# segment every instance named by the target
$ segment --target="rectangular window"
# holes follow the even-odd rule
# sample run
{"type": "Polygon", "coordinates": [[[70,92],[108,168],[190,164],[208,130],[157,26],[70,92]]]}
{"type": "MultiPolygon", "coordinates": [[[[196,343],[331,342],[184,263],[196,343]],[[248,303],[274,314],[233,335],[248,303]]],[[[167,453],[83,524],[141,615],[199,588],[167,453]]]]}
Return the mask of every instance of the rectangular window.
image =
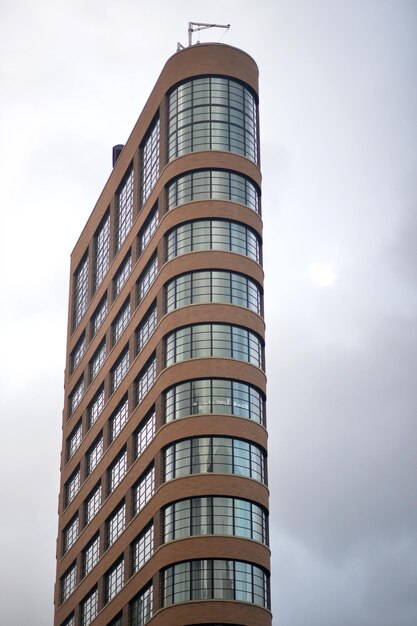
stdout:
{"type": "Polygon", "coordinates": [[[74,279],[74,300],[73,323],[74,330],[78,325],[87,309],[88,299],[88,283],[89,261],[88,255],[83,259],[75,272],[74,279]]]}
{"type": "Polygon", "coordinates": [[[157,323],[157,311],[156,304],[154,304],[144,318],[137,330],[137,355],[141,351],[146,344],[156,327],[157,323]]]}
{"type": "Polygon", "coordinates": [[[153,525],[151,525],[141,533],[132,546],[133,573],[136,573],[148,560],[152,556],[154,549],[154,530],[153,525]]]}
{"type": "Polygon", "coordinates": [[[88,411],[88,421],[89,429],[93,425],[101,413],[104,407],[104,386],[100,388],[100,389],[95,396],[92,402],[89,406],[88,411]]]}
{"type": "Polygon", "coordinates": [[[122,480],[126,474],[127,470],[127,452],[125,449],[120,456],[116,460],[110,468],[108,475],[108,482],[109,494],[113,491],[122,480]]]}
{"type": "Polygon", "coordinates": [[[108,305],[107,299],[107,295],[105,295],[100,302],[93,315],[91,323],[92,336],[93,338],[98,331],[107,315],[108,305]]]}
{"type": "Polygon", "coordinates": [[[110,419],[110,440],[112,441],[116,438],[123,428],[127,422],[128,418],[128,400],[127,396],[110,419]]]}
{"type": "Polygon", "coordinates": [[[105,602],[107,603],[111,601],[119,592],[122,588],[124,584],[124,562],[123,557],[105,576],[105,602]]]}
{"type": "Polygon", "coordinates": [[[141,255],[149,243],[151,239],[157,228],[159,221],[159,217],[158,206],[156,205],[151,212],[145,222],[139,234],[139,251],[141,255]]]}
{"type": "Polygon", "coordinates": [[[75,588],[76,584],[76,564],[74,563],[67,572],[63,575],[61,582],[61,602],[65,602],[65,601],[73,592],[75,588]]]}
{"type": "Polygon", "coordinates": [[[69,416],[71,416],[81,401],[84,394],[84,381],[82,377],[77,383],[69,397],[69,416]]]}
{"type": "Polygon", "coordinates": [[[156,255],[150,260],[141,276],[140,277],[138,283],[138,303],[140,303],[143,299],[153,283],[157,275],[158,269],[158,259],[156,255]]]}
{"type": "Polygon", "coordinates": [[[112,338],[113,342],[113,346],[118,340],[129,323],[130,317],[130,299],[128,298],[123,305],[113,324],[113,336],[112,338]]]}
{"type": "Polygon", "coordinates": [[[70,522],[66,527],[63,532],[63,550],[64,554],[70,549],[75,542],[78,536],[79,530],[79,519],[77,514],[70,522]]]}
{"type": "Polygon", "coordinates": [[[159,147],[160,141],[160,123],[158,118],[153,123],[150,131],[144,143],[141,148],[141,206],[143,206],[150,194],[159,176],[159,161],[160,151],[159,147]]]}
{"type": "Polygon", "coordinates": [[[67,441],[67,461],[71,458],[80,445],[82,440],[82,425],[81,421],[80,421],[70,435],[67,441]]]}
{"type": "Polygon", "coordinates": [[[103,365],[106,358],[106,343],[104,338],[94,354],[92,359],[90,363],[90,382],[94,380],[103,365]]]}
{"type": "Polygon", "coordinates": [[[155,487],[155,470],[153,466],[144,477],[139,482],[134,489],[134,514],[138,514],[150,499],[154,493],[155,487]]]}
{"type": "Polygon", "coordinates": [[[77,342],[71,354],[70,361],[70,369],[71,373],[74,371],[80,362],[85,352],[86,347],[86,343],[85,332],[83,332],[80,338],[77,342]]]}
{"type": "Polygon", "coordinates": [[[83,552],[83,564],[82,562],[83,570],[83,576],[86,576],[94,567],[98,563],[100,556],[100,538],[98,532],[97,534],[88,545],[83,552]]]}
{"type": "Polygon", "coordinates": [[[102,488],[100,483],[88,498],[85,503],[85,524],[87,525],[94,517],[98,512],[101,506],[102,496],[102,488]]]}
{"type": "Polygon", "coordinates": [[[138,458],[144,451],[155,436],[156,424],[156,415],[154,410],[153,413],[143,423],[136,436],[136,443],[135,458],[138,458]]]}
{"type": "Polygon", "coordinates": [[[107,547],[110,547],[118,538],[125,529],[126,515],[126,505],[124,502],[113,515],[107,520],[106,527],[107,532],[106,535],[106,539],[107,547]]]}
{"type": "Polygon", "coordinates": [[[143,626],[151,619],[153,612],[153,589],[152,585],[139,594],[131,603],[131,626],[143,626]]]}
{"type": "Polygon", "coordinates": [[[95,254],[94,277],[94,292],[96,292],[109,268],[110,256],[110,215],[107,213],[95,236],[95,254]]]}
{"type": "Polygon", "coordinates": [[[101,434],[87,453],[87,475],[89,475],[95,468],[101,459],[103,455],[103,435],[101,434]]]}
{"type": "Polygon", "coordinates": [[[116,298],[122,289],[126,282],[132,270],[132,260],[130,252],[129,252],[116,274],[114,280],[114,297],[116,298]]]}
{"type": "Polygon", "coordinates": [[[154,356],[152,361],[143,369],[137,381],[137,392],[136,396],[137,404],[140,404],[154,383],[156,379],[156,360],[154,356]]]}
{"type": "Polygon", "coordinates": [[[62,625],[63,626],[75,626],[75,617],[73,612],[62,625]]]}
{"type": "Polygon", "coordinates": [[[111,377],[112,391],[114,392],[120,384],[127,372],[129,368],[129,350],[128,345],[122,353],[114,367],[111,372],[111,377]]]}
{"type": "Polygon", "coordinates": [[[133,209],[134,187],[134,177],[133,168],[127,175],[119,191],[117,201],[117,233],[116,242],[117,250],[119,250],[132,226],[133,220],[133,209]]]}
{"type": "Polygon", "coordinates": [[[68,506],[74,498],[78,492],[80,488],[81,484],[81,475],[79,466],[78,466],[66,483],[65,486],[65,506],[68,506]]]}
{"type": "Polygon", "coordinates": [[[81,626],[88,626],[96,617],[98,613],[98,590],[94,589],[86,598],[82,603],[81,608],[81,626]]]}

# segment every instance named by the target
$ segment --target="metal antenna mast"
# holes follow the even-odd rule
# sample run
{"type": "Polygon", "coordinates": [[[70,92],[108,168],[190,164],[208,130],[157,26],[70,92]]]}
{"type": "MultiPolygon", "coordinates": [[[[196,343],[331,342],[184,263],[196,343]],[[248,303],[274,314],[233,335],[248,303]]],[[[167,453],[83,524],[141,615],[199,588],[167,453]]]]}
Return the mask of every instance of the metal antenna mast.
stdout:
{"type": "Polygon", "coordinates": [[[189,22],[188,27],[188,47],[192,46],[192,33],[195,32],[210,28],[222,28],[226,29],[226,30],[230,28],[230,24],[224,25],[217,24],[211,23],[205,23],[189,22]]]}

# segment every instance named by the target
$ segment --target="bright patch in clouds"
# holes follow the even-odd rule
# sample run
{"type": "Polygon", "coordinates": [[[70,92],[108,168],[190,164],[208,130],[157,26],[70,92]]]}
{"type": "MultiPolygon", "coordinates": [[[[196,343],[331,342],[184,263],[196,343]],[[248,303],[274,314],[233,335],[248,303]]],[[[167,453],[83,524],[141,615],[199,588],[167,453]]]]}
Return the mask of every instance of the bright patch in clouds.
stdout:
{"type": "Polygon", "coordinates": [[[319,262],[315,262],[310,264],[308,268],[308,275],[314,284],[321,288],[332,287],[336,282],[337,276],[336,271],[334,267],[328,264],[319,262]]]}

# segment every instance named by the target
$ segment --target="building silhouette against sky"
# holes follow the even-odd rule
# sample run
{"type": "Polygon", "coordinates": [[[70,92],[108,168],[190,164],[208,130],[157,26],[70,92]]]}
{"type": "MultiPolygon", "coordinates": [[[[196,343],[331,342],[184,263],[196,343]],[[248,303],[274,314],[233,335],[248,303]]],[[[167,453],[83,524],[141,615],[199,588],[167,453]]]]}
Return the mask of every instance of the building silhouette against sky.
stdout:
{"type": "Polygon", "coordinates": [[[114,168],[72,253],[69,310],[55,598],[55,626],[222,625],[271,626],[268,535],[267,434],[265,427],[265,386],[262,247],[258,111],[258,72],[255,62],[242,50],[219,44],[198,44],[177,52],[167,62],[125,146],[113,148],[114,168]]]}

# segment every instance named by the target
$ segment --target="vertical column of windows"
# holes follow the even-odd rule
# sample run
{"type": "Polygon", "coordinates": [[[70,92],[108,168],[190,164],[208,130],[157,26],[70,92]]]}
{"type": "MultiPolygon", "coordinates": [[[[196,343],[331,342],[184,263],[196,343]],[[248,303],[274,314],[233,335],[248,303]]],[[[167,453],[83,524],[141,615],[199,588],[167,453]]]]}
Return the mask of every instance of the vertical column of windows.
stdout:
{"type": "Polygon", "coordinates": [[[82,424],[80,421],[79,423],[72,432],[67,441],[67,461],[71,458],[80,445],[82,440],[82,424]]]}
{"type": "Polygon", "coordinates": [[[143,590],[131,603],[130,606],[131,626],[144,626],[151,618],[153,614],[153,588],[152,585],[143,590]]]}
{"type": "Polygon", "coordinates": [[[154,528],[152,524],[142,532],[132,545],[132,561],[133,573],[136,573],[149,559],[152,555],[154,550],[154,528]]]}
{"type": "Polygon", "coordinates": [[[110,427],[110,441],[113,441],[118,435],[126,424],[128,420],[128,400],[127,395],[111,417],[109,421],[110,427]]]}
{"type": "Polygon", "coordinates": [[[139,326],[137,330],[137,354],[139,354],[147,342],[154,331],[156,327],[157,323],[157,308],[155,303],[147,313],[139,326]]]}
{"type": "Polygon", "coordinates": [[[106,357],[106,342],[104,338],[94,354],[90,363],[90,381],[93,381],[99,372],[105,361],[106,357]]]}
{"type": "Polygon", "coordinates": [[[120,384],[127,372],[129,368],[129,350],[128,345],[123,351],[116,364],[112,370],[111,374],[111,378],[112,390],[114,392],[120,384]]]}
{"type": "Polygon", "coordinates": [[[87,309],[88,301],[88,284],[89,262],[89,258],[87,254],[83,260],[82,260],[75,273],[74,278],[74,297],[73,328],[75,329],[78,325],[87,309]]]}
{"type": "Polygon", "coordinates": [[[108,307],[107,295],[105,295],[100,302],[92,317],[91,324],[92,337],[94,337],[101,326],[103,322],[107,315],[108,307]]]}
{"type": "Polygon", "coordinates": [[[95,241],[95,252],[94,275],[94,293],[99,288],[108,270],[110,261],[110,216],[108,213],[96,234],[95,241]]]}
{"type": "Polygon", "coordinates": [[[65,528],[63,532],[63,552],[64,554],[72,547],[76,540],[78,536],[79,532],[79,520],[78,515],[75,515],[69,523],[65,528]]]}
{"type": "Polygon", "coordinates": [[[114,281],[114,297],[116,298],[122,289],[126,282],[132,270],[132,261],[131,254],[130,252],[125,258],[115,276],[114,281]]]}
{"type": "Polygon", "coordinates": [[[139,482],[134,489],[134,513],[135,515],[140,512],[154,494],[155,486],[155,469],[153,466],[142,478],[139,482]]]}
{"type": "Polygon", "coordinates": [[[146,220],[144,225],[140,231],[139,236],[139,253],[142,254],[146,247],[149,243],[158,226],[159,220],[159,216],[158,205],[156,205],[151,212],[146,220]]]}
{"type": "Polygon", "coordinates": [[[116,343],[124,331],[128,324],[130,320],[130,299],[128,298],[123,305],[119,313],[115,319],[113,323],[113,335],[112,339],[114,344],[116,343]]]}
{"type": "Polygon", "coordinates": [[[108,471],[108,492],[111,493],[123,479],[126,474],[127,470],[127,452],[128,451],[124,450],[115,461],[111,466],[108,471]]]}
{"type": "Polygon", "coordinates": [[[85,598],[81,605],[81,626],[89,626],[92,622],[97,616],[98,612],[98,592],[97,587],[85,598]]]}
{"type": "Polygon", "coordinates": [[[150,194],[158,178],[159,174],[160,146],[160,122],[158,117],[154,122],[141,150],[141,188],[140,192],[141,200],[141,206],[143,206],[150,194]]]}
{"type": "Polygon", "coordinates": [[[98,562],[100,558],[100,538],[98,532],[90,542],[83,552],[82,562],[82,566],[83,576],[86,576],[94,567],[98,562]]]}
{"type": "Polygon", "coordinates": [[[119,250],[132,226],[133,220],[133,205],[134,193],[133,193],[134,177],[133,168],[126,178],[118,194],[117,201],[117,218],[116,249],[119,250]]]}
{"type": "Polygon", "coordinates": [[[110,570],[105,576],[105,602],[108,603],[120,592],[124,585],[124,561],[123,556],[110,570]]]}
{"type": "Polygon", "coordinates": [[[109,519],[106,524],[107,534],[106,540],[107,544],[107,547],[110,547],[119,537],[125,529],[126,519],[126,505],[124,502],[118,509],[109,519]]]}
{"type": "Polygon", "coordinates": [[[86,347],[86,343],[85,332],[83,332],[80,338],[77,342],[71,354],[70,359],[70,368],[71,374],[75,370],[84,355],[86,347]]]}
{"type": "Polygon", "coordinates": [[[138,282],[138,303],[140,303],[143,299],[153,283],[157,275],[158,269],[158,259],[155,253],[155,255],[149,262],[144,271],[141,275],[138,282]]]}
{"type": "Polygon", "coordinates": [[[153,357],[152,361],[143,369],[137,381],[136,386],[136,398],[137,404],[140,404],[154,383],[156,379],[156,359],[157,358],[153,357]]]}
{"type": "Polygon", "coordinates": [[[101,508],[102,496],[102,488],[100,483],[90,495],[85,502],[85,525],[89,524],[101,508]]]}
{"type": "Polygon", "coordinates": [[[95,423],[102,411],[104,407],[105,401],[105,395],[104,386],[99,389],[99,390],[94,397],[93,401],[91,403],[88,408],[88,420],[89,428],[95,423]]]}

